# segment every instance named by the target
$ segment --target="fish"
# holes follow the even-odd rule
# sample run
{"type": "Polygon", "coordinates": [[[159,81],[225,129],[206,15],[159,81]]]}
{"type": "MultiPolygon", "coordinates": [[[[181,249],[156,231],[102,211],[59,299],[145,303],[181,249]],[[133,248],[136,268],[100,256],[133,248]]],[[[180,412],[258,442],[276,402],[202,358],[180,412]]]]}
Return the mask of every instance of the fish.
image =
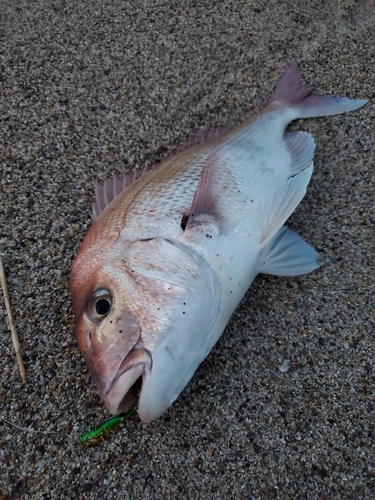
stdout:
{"type": "Polygon", "coordinates": [[[285,128],[295,119],[334,115],[355,110],[364,105],[367,100],[315,95],[299,77],[298,65],[294,60],[285,69],[273,93],[263,110],[233,128],[209,128],[186,139],[176,151],[155,166],[137,170],[121,178],[116,176],[95,188],[96,200],[93,206],[93,222],[78,251],[71,270],[70,287],[77,341],[95,385],[109,412],[115,416],[135,405],[141,421],[150,422],[164,414],[186,386],[223,332],[231,316],[257,275],[263,273],[279,276],[295,276],[311,272],[320,265],[318,252],[284,224],[304,197],[312,174],[315,143],[310,133],[302,131],[288,133],[285,128]]]}

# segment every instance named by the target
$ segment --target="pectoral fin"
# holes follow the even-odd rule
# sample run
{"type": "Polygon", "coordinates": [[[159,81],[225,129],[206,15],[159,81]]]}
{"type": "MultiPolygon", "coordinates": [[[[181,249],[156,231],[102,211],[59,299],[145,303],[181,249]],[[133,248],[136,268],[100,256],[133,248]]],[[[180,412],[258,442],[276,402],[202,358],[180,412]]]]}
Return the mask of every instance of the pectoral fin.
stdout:
{"type": "Polygon", "coordinates": [[[220,145],[213,148],[205,160],[202,169],[200,178],[189,212],[183,214],[181,224],[182,229],[190,230],[200,226],[214,223],[219,228],[220,232],[225,232],[230,226],[230,222],[226,216],[225,212],[222,208],[221,200],[224,198],[230,198],[236,204],[236,195],[238,191],[230,171],[224,164],[220,164],[220,145]]]}
{"type": "Polygon", "coordinates": [[[313,248],[294,232],[284,225],[261,252],[260,273],[282,276],[295,276],[308,273],[319,267],[318,254],[313,248]]]}

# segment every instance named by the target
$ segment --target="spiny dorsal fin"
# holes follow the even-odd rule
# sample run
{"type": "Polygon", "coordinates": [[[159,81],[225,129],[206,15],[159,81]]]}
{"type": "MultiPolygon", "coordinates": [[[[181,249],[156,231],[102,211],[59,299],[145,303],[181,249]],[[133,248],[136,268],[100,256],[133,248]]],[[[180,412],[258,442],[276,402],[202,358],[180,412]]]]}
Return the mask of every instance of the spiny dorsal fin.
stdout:
{"type": "Polygon", "coordinates": [[[100,184],[97,180],[95,183],[95,196],[96,202],[92,204],[92,217],[94,221],[98,216],[116,197],[119,194],[139,178],[154,167],[154,165],[150,166],[147,166],[142,169],[138,169],[122,177],[114,176],[100,184]]]}
{"type": "Polygon", "coordinates": [[[170,153],[167,157],[168,158],[177,154],[192,147],[196,146],[205,142],[208,142],[217,138],[226,133],[230,129],[226,127],[208,127],[210,128],[203,129],[187,137],[175,150],[170,153]]]}
{"type": "Polygon", "coordinates": [[[135,181],[157,165],[190,148],[215,139],[224,134],[229,128],[221,127],[214,128],[210,127],[210,128],[203,129],[189,136],[173,151],[160,162],[151,166],[147,166],[142,169],[138,169],[122,177],[114,176],[100,184],[97,180],[95,183],[95,198],[96,202],[92,204],[92,217],[94,221],[98,216],[116,197],[119,194],[128,187],[135,181]]]}

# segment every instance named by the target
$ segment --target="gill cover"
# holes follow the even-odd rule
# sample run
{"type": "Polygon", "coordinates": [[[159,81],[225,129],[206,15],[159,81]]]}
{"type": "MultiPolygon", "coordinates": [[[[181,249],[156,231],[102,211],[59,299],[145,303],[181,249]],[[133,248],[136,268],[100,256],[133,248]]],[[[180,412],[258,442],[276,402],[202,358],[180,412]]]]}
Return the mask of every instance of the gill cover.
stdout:
{"type": "Polygon", "coordinates": [[[152,369],[144,372],[138,404],[138,412],[141,419],[146,422],[153,420],[163,414],[178,396],[189,381],[200,363],[207,355],[217,339],[215,327],[219,311],[219,285],[216,274],[204,258],[189,247],[178,242],[161,239],[155,239],[136,243],[137,251],[131,254],[135,257],[131,260],[134,279],[141,283],[144,289],[153,292],[145,307],[154,304],[154,330],[142,330],[141,344],[150,350],[152,358],[152,369]],[[147,251],[148,258],[142,262],[139,257],[147,251]]]}

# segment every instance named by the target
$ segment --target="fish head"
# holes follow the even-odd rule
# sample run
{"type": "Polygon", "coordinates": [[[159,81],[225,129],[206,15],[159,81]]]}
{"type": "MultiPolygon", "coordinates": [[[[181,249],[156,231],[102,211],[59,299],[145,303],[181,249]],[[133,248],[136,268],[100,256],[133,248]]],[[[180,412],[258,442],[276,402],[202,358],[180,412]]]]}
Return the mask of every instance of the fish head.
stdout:
{"type": "Polygon", "coordinates": [[[162,239],[150,239],[125,243],[120,240],[106,249],[93,247],[79,252],[73,267],[71,277],[71,295],[75,317],[77,341],[96,386],[110,413],[118,414],[137,403],[140,418],[146,422],[152,421],[164,413],[181,392],[211,348],[209,338],[218,312],[217,283],[211,268],[201,256],[178,244],[162,239]]]}
{"type": "Polygon", "coordinates": [[[128,305],[128,271],[121,266],[116,265],[116,256],[113,251],[99,246],[95,246],[87,251],[79,252],[73,267],[71,277],[71,295],[74,312],[77,343],[84,357],[92,377],[101,397],[106,403],[109,411],[114,414],[120,413],[133,405],[136,401],[137,392],[142,374],[152,363],[151,357],[147,350],[140,344],[141,334],[141,327],[137,317],[128,305]],[[125,398],[120,389],[124,384],[127,389],[125,398]],[[109,261],[114,258],[115,266],[109,261]]]}

